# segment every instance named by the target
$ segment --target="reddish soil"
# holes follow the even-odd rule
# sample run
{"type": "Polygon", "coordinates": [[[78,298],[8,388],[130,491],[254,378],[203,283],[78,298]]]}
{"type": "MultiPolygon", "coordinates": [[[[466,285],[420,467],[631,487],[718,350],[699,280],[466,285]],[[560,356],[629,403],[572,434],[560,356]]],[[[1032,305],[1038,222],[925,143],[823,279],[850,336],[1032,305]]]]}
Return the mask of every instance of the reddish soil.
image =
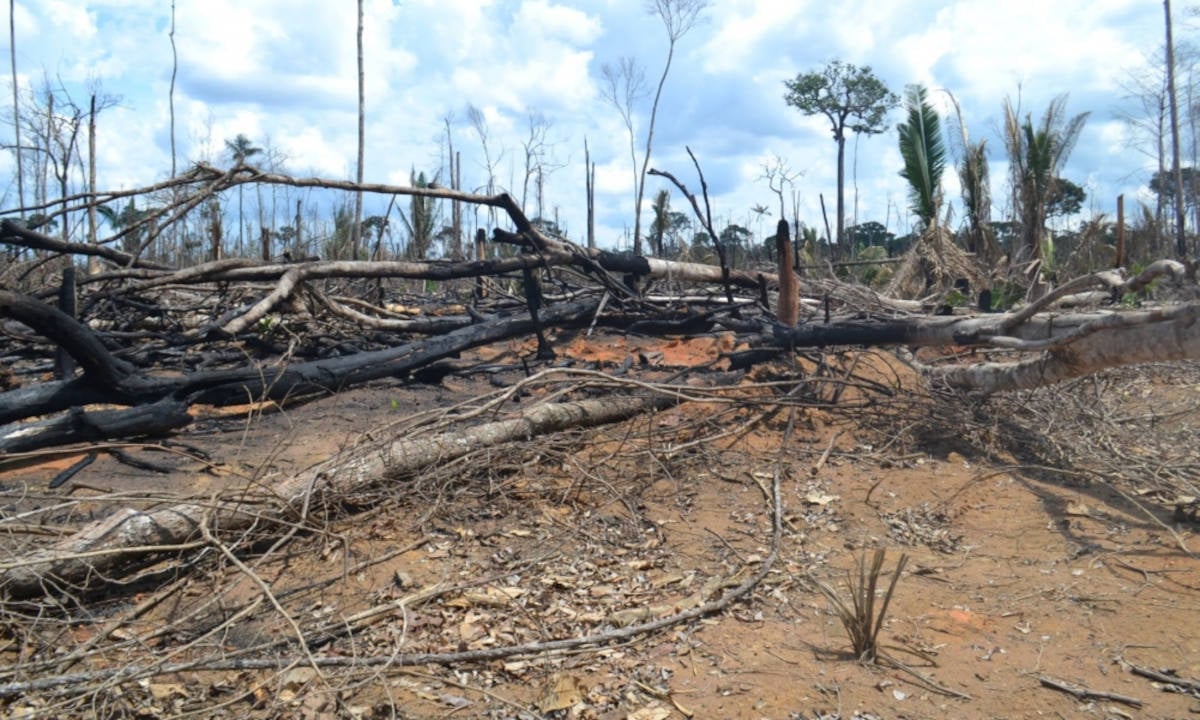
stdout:
{"type": "MultiPolygon", "coordinates": [[[[1051,468],[1031,462],[992,416],[1012,412],[1013,404],[981,406],[970,425],[946,421],[909,372],[880,355],[844,355],[835,362],[838,371],[900,390],[889,398],[852,386],[831,402],[832,384],[789,411],[770,382],[821,374],[817,363],[758,369],[736,405],[688,402],[657,416],[505,448],[373,491],[329,513],[322,531],[300,533],[284,548],[259,545],[241,555],[305,631],[327,618],[346,618],[402,597],[413,599],[409,607],[312,649],[316,656],[383,659],[405,653],[466,651],[585,635],[668,615],[717,597],[753,575],[772,551],[772,487],[777,478],[784,514],[778,555],[764,579],[725,610],[628,640],[482,662],[312,670],[294,646],[295,629],[267,602],[222,626],[263,592],[245,571],[212,560],[179,583],[176,595],[124,624],[118,639],[169,629],[129,654],[178,659],[277,643],[256,656],[295,656],[285,672],[252,669],[191,671],[152,678],[115,700],[109,690],[88,689],[90,711],[50,694],[0,701],[8,717],[95,716],[575,718],[1183,718],[1200,713],[1200,691],[1182,693],[1131,672],[1135,665],[1200,681],[1200,564],[1195,527],[1149,477],[1143,486],[1087,468],[1134,461],[1139,448],[1099,443],[1075,466],[1051,468]],[[901,554],[909,555],[880,632],[881,661],[859,663],[818,581],[847,599],[847,572],[877,547],[887,549],[879,599],[901,554]],[[1078,697],[1043,684],[1058,681],[1080,690],[1078,697]]],[[[478,374],[429,387],[382,383],[290,408],[244,408],[237,414],[204,413],[178,440],[212,454],[206,463],[184,454],[139,453],[176,468],[169,476],[131,468],[105,456],[57,492],[44,490],[49,478],[76,458],[57,457],[0,474],[11,507],[43,505],[106,491],[207,495],[248,475],[262,485],[347,447],[373,428],[497,389],[478,374]]],[[[1188,433],[1200,420],[1199,373],[1149,369],[1133,384],[1086,382],[1054,391],[1067,401],[1092,403],[1094,394],[1131,416],[1171,406],[1171,414],[1134,428],[1149,455],[1156,434],[1188,433]]],[[[629,357],[637,380],[662,380],[680,368],[708,363],[733,346],[729,336],[670,342],[605,336],[565,339],[557,346],[569,357],[612,370],[629,357]]],[[[62,643],[92,643],[106,618],[125,613],[156,591],[152,585],[110,600],[94,616],[77,609],[62,643]]],[[[8,671],[33,657],[46,625],[22,626],[10,618],[1,653],[8,671]]],[[[511,362],[530,348],[517,345],[479,352],[484,363],[511,362]]],[[[49,522],[69,524],[96,507],[83,503],[49,522]]],[[[100,654],[86,665],[99,670],[118,656],[100,654]]],[[[516,409],[543,396],[541,389],[508,404],[516,409]]],[[[496,377],[510,383],[521,376],[515,369],[496,377]]],[[[1174,469],[1195,481],[1200,468],[1174,469]]]]}

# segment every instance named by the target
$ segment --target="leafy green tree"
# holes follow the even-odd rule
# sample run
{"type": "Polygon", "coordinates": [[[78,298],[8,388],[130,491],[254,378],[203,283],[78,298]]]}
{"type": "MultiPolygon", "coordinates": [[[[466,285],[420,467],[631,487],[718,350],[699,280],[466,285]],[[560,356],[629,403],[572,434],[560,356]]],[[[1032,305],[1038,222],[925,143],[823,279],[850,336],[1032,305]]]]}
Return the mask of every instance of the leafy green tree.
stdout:
{"type": "Polygon", "coordinates": [[[1066,178],[1058,177],[1055,181],[1047,203],[1046,218],[1057,217],[1068,217],[1077,213],[1081,210],[1087,196],[1085,189],[1066,178]]]}
{"type": "MultiPolygon", "coordinates": [[[[883,287],[894,275],[893,267],[883,264],[869,264],[859,266],[854,270],[853,274],[857,282],[872,287],[883,287]]],[[[878,261],[888,258],[888,253],[886,245],[873,245],[862,249],[858,256],[859,261],[878,261]]]]}
{"type": "MultiPolygon", "coordinates": [[[[370,254],[371,260],[379,259],[382,247],[383,237],[389,226],[389,222],[387,216],[373,215],[364,219],[361,226],[362,239],[369,241],[371,238],[371,231],[374,229],[376,242],[374,247],[370,254]]],[[[359,212],[356,199],[356,213],[359,212]]]]}
{"type": "MultiPolygon", "coordinates": [[[[249,158],[262,152],[261,148],[255,147],[245,134],[239,133],[234,139],[225,141],[226,150],[235,167],[244,165],[249,158]]],[[[238,249],[239,254],[243,253],[245,224],[244,215],[244,185],[239,184],[238,189],[239,234],[238,249]]]]}
{"type": "MultiPolygon", "coordinates": [[[[1168,169],[1155,172],[1149,182],[1149,189],[1157,195],[1161,197],[1164,204],[1173,204],[1176,192],[1176,179],[1174,173],[1168,169]]],[[[1184,166],[1180,170],[1183,182],[1185,207],[1195,207],[1200,190],[1200,171],[1193,167],[1184,166]]]]}
{"type": "Polygon", "coordinates": [[[999,221],[991,224],[995,239],[1000,249],[1011,255],[1021,240],[1020,226],[1019,223],[1010,221],[999,221]]]}
{"type": "Polygon", "coordinates": [[[1015,214],[1020,225],[1021,243],[1018,258],[1025,260],[1039,259],[1042,255],[1048,206],[1058,181],[1058,171],[1064,164],[1080,134],[1089,114],[1085,112],[1068,118],[1065,114],[1067,95],[1062,94],[1052,100],[1037,126],[1033,124],[1031,115],[1027,114],[1022,122],[1009,100],[1005,99],[1005,144],[1009,159],[1015,214]]]}
{"type": "Polygon", "coordinates": [[[895,235],[887,230],[887,228],[877,221],[868,221],[850,227],[846,229],[847,238],[852,242],[857,252],[861,255],[862,250],[871,247],[882,247],[887,248],[895,239],[895,235]]]}
{"type": "Polygon", "coordinates": [[[905,99],[907,121],[897,126],[899,150],[905,166],[899,173],[909,184],[910,207],[924,229],[936,226],[942,199],[941,180],[946,164],[946,148],[942,137],[940,117],[929,101],[926,87],[917,84],[907,87],[905,99]]]}
{"type": "Polygon", "coordinates": [[[687,237],[693,226],[691,216],[684,212],[674,211],[668,211],[667,216],[666,232],[663,251],[668,255],[681,256],[687,251],[687,237]]]}
{"type": "Polygon", "coordinates": [[[730,251],[730,267],[736,265],[736,258],[739,250],[748,246],[752,237],[752,232],[747,228],[734,223],[731,223],[719,232],[719,236],[721,243],[730,251]]]}
{"type": "Polygon", "coordinates": [[[866,135],[883,133],[886,115],[899,99],[873,73],[870,67],[861,67],[835,60],[819,71],[799,74],[793,80],[785,81],[786,93],[784,97],[787,104],[798,109],[806,116],[823,115],[829,120],[833,138],[837,144],[837,243],[840,248],[844,240],[845,205],[844,198],[845,170],[845,145],[848,131],[866,135]]]}

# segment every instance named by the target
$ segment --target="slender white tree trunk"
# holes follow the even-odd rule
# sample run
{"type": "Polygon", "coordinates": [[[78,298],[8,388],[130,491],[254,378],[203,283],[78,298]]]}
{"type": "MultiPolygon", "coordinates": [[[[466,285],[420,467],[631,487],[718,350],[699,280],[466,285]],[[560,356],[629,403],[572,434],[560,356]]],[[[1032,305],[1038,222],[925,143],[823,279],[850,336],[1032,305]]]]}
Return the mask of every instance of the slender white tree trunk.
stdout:
{"type": "MultiPolygon", "coordinates": [[[[363,0],[357,0],[357,57],[358,79],[358,132],[356,183],[361,186],[364,180],[365,106],[363,41],[363,0]]],[[[357,260],[359,256],[363,207],[363,193],[361,189],[356,192],[354,221],[351,230],[352,259],[357,260]]]]}

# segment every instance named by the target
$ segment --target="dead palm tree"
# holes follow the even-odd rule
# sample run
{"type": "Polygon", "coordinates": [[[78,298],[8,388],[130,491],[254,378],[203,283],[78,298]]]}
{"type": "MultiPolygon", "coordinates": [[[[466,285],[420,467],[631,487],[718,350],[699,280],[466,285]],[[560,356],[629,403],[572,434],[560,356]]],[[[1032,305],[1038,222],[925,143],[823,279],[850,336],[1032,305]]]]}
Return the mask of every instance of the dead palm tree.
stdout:
{"type": "Polygon", "coordinates": [[[653,220],[650,229],[650,238],[652,251],[659,257],[663,257],[663,240],[670,223],[670,192],[665,187],[656,192],[652,205],[653,220]]]}
{"type": "Polygon", "coordinates": [[[988,266],[998,255],[990,222],[991,218],[990,174],[985,140],[971,142],[960,104],[950,90],[943,90],[955,107],[961,142],[960,146],[961,156],[956,168],[959,177],[964,216],[967,222],[966,249],[988,266]]]}
{"type": "Polygon", "coordinates": [[[958,167],[964,212],[968,223],[968,250],[989,260],[995,260],[994,241],[990,228],[991,202],[989,180],[989,166],[986,151],[986,140],[973,143],[968,142],[964,150],[964,156],[958,167]]]}
{"type": "Polygon", "coordinates": [[[1053,99],[1035,128],[1029,113],[1021,121],[1009,98],[1005,100],[1005,144],[1010,163],[1010,172],[1014,198],[1014,208],[1020,227],[1022,246],[1015,256],[1023,260],[1035,260],[1041,258],[1045,227],[1047,206],[1055,188],[1060,168],[1064,164],[1080,134],[1089,114],[1085,112],[1068,118],[1065,113],[1067,94],[1062,94],[1053,99]]]}
{"type": "MultiPolygon", "coordinates": [[[[409,234],[409,243],[406,254],[410,259],[425,260],[432,245],[438,220],[438,207],[436,198],[413,195],[410,198],[410,208],[408,214],[400,209],[400,216],[409,234]]],[[[432,181],[428,180],[424,172],[417,172],[414,167],[410,172],[410,185],[415,188],[428,188],[438,183],[436,174],[432,181]]]]}

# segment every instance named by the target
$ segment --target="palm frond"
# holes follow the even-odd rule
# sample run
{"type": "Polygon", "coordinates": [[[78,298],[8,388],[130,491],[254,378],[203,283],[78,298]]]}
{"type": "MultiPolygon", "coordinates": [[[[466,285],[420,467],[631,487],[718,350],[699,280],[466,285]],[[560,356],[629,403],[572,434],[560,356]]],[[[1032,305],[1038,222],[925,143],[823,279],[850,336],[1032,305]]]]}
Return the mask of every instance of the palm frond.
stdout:
{"type": "Polygon", "coordinates": [[[912,208],[927,228],[936,222],[941,200],[941,178],[945,168],[947,155],[945,143],[942,136],[940,117],[929,102],[926,89],[920,85],[911,85],[906,92],[907,121],[898,126],[899,148],[904,164],[901,174],[909,183],[912,208]]]}

